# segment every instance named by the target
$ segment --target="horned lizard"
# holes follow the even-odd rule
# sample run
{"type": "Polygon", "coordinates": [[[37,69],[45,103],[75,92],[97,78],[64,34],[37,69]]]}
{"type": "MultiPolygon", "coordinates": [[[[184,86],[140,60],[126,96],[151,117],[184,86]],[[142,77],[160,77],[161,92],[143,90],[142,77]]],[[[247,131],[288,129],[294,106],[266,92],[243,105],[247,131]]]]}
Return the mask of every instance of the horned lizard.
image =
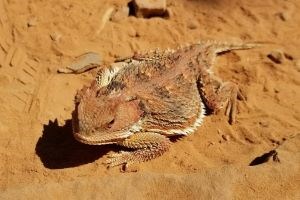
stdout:
{"type": "Polygon", "coordinates": [[[203,42],[172,50],[161,51],[157,50],[144,54],[135,54],[129,61],[121,62],[99,71],[97,77],[89,87],[85,87],[78,92],[75,99],[75,110],[73,114],[73,129],[74,137],[79,141],[90,145],[117,144],[132,149],[132,151],[123,151],[110,155],[106,163],[108,166],[127,165],[134,163],[147,161],[160,156],[169,149],[170,145],[169,137],[179,135],[190,135],[201,125],[207,108],[214,113],[218,112],[222,107],[226,106],[225,113],[229,118],[230,123],[235,122],[237,98],[243,98],[236,84],[229,82],[223,82],[211,72],[217,54],[236,49],[249,49],[257,44],[232,44],[212,42],[203,42]]]}

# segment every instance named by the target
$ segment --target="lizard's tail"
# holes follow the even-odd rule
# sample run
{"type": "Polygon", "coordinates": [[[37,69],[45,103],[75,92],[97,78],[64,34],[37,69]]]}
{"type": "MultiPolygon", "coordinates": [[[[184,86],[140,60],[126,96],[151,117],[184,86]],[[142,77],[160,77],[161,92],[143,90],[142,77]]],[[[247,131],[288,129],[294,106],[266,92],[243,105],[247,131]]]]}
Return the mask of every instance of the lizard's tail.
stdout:
{"type": "Polygon", "coordinates": [[[204,45],[211,49],[215,54],[219,54],[225,52],[233,50],[243,50],[260,47],[264,44],[277,44],[273,42],[263,41],[257,41],[246,43],[248,42],[228,42],[210,41],[204,41],[206,42],[201,42],[198,44],[203,45],[204,45]]]}

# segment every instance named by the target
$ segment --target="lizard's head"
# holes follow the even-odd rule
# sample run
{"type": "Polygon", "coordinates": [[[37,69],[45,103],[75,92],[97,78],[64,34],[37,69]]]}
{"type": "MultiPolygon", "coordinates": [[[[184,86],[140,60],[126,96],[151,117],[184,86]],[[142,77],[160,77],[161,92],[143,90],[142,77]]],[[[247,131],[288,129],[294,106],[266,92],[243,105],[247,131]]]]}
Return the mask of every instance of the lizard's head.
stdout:
{"type": "Polygon", "coordinates": [[[139,122],[143,114],[141,109],[139,100],[127,97],[120,92],[108,92],[107,88],[98,88],[97,84],[94,81],[90,87],[85,87],[77,93],[75,100],[75,110],[73,113],[72,121],[73,125],[73,134],[77,140],[84,143],[97,145],[115,143],[124,139],[140,129],[139,122]]]}

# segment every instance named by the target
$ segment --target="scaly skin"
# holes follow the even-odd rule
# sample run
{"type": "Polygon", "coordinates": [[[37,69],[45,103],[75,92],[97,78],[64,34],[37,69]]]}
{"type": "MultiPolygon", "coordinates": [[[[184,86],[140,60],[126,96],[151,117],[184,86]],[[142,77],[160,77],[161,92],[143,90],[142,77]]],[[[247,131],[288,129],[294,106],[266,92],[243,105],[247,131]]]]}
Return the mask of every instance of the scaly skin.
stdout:
{"type": "Polygon", "coordinates": [[[236,110],[237,98],[242,98],[237,86],[230,82],[223,82],[212,74],[211,70],[216,56],[219,53],[236,49],[247,49],[256,46],[252,44],[231,44],[211,42],[192,45],[174,50],[158,51],[158,50],[145,54],[136,54],[127,62],[117,63],[108,68],[99,71],[96,80],[92,82],[91,86],[83,88],[76,96],[76,106],[73,116],[73,130],[75,138],[81,142],[94,145],[100,145],[114,143],[134,150],[111,155],[106,163],[110,166],[127,165],[138,162],[148,161],[161,155],[169,149],[170,145],[169,137],[176,135],[187,135],[192,133],[201,125],[205,112],[204,103],[208,109],[215,113],[225,106],[230,123],[234,123],[236,116],[236,110]]]}

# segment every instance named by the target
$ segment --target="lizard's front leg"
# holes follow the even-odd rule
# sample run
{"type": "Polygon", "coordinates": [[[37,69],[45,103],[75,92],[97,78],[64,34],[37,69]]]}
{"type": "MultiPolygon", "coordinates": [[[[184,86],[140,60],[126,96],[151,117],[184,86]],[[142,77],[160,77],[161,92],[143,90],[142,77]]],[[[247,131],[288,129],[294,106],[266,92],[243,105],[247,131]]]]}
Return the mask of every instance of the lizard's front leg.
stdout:
{"type": "Polygon", "coordinates": [[[134,150],[132,151],[121,151],[120,153],[116,153],[109,156],[109,159],[105,162],[110,167],[121,165],[125,165],[126,167],[131,164],[140,162],[144,162],[155,158],[160,156],[169,149],[170,145],[169,139],[163,135],[157,133],[151,132],[140,132],[136,133],[123,141],[117,144],[134,150]]]}
{"type": "Polygon", "coordinates": [[[237,98],[238,99],[244,100],[244,98],[239,89],[237,85],[231,82],[223,82],[216,78],[211,75],[207,75],[206,77],[202,77],[199,82],[199,88],[201,96],[206,106],[214,113],[216,113],[225,106],[226,106],[225,113],[225,115],[229,117],[229,123],[231,124],[235,123],[236,119],[237,98]]]}

